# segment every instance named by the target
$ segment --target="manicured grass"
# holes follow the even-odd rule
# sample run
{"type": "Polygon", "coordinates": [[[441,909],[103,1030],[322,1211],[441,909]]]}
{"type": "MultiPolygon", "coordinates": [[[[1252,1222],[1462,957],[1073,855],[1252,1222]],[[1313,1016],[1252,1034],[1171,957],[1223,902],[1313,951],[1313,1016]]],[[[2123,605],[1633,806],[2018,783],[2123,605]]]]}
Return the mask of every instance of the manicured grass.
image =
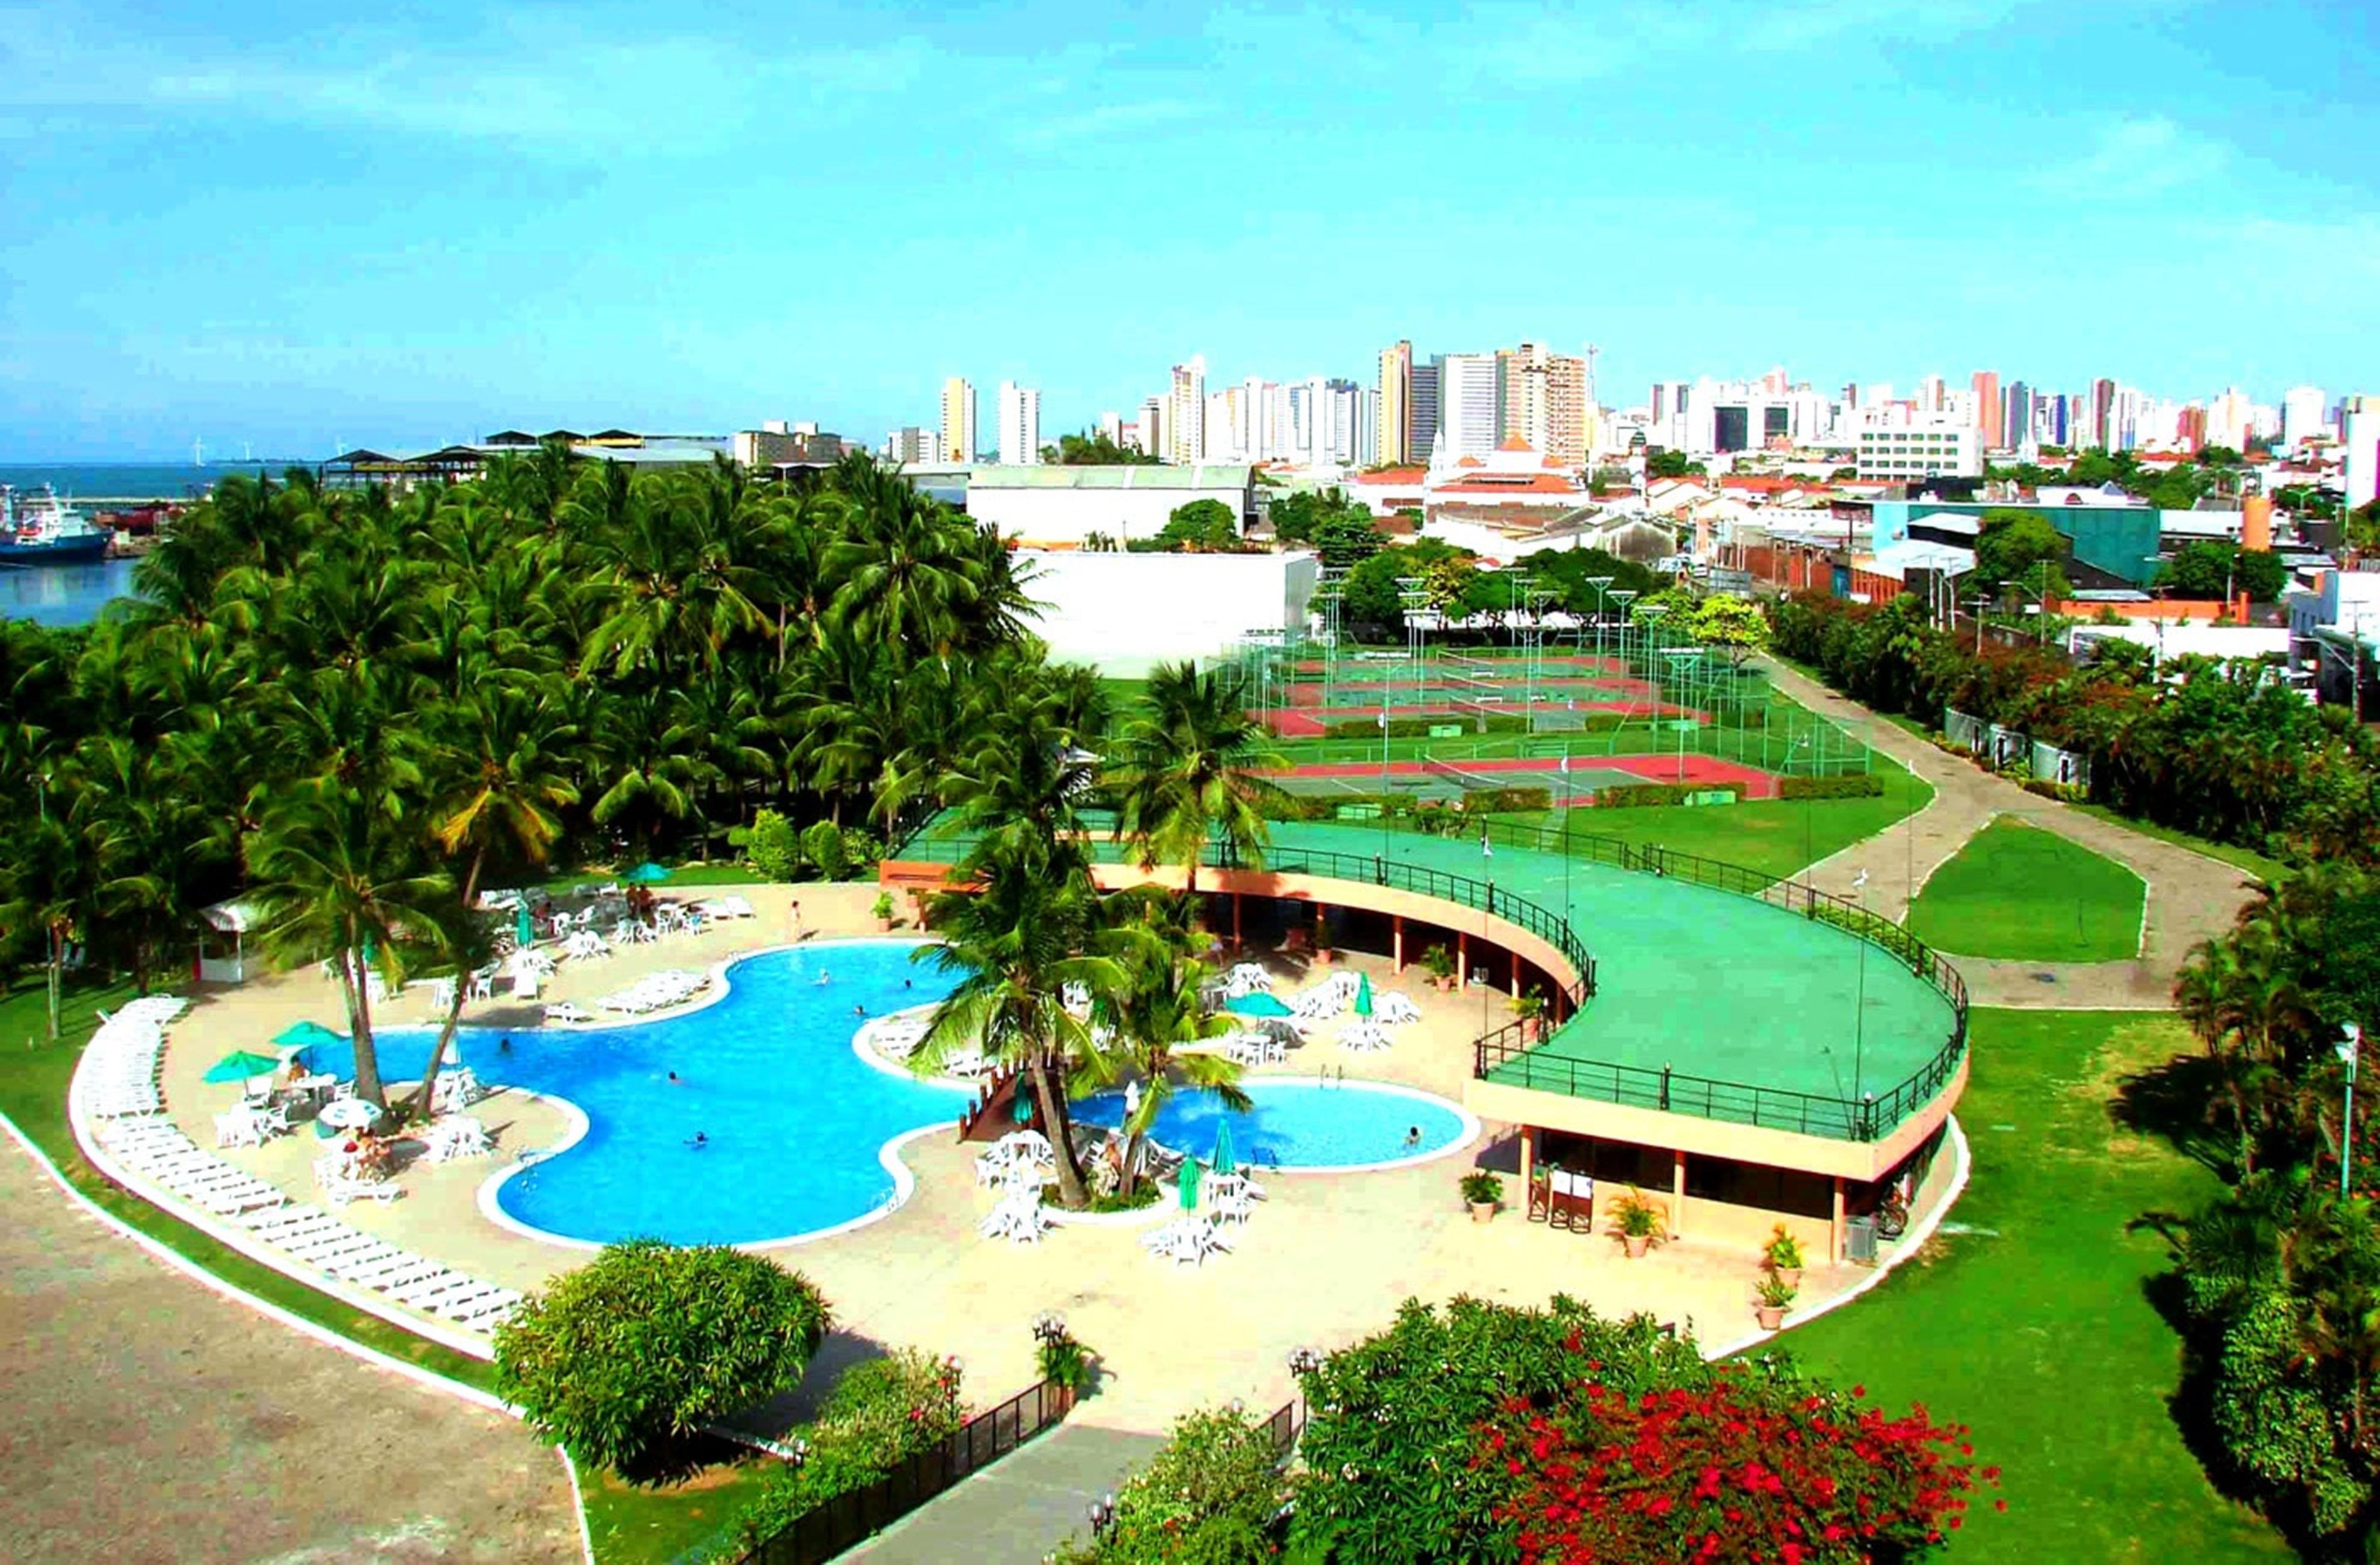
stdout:
{"type": "Polygon", "coordinates": [[[736,1462],[706,1467],[679,1484],[648,1486],[630,1485],[606,1473],[581,1470],[583,1508],[598,1565],[642,1565],[646,1562],[674,1560],[710,1543],[757,1494],[774,1461],[753,1454],[736,1462]]]}
{"type": "Polygon", "coordinates": [[[0,1107],[82,1193],[113,1215],[247,1292],[371,1348],[480,1389],[492,1387],[492,1366],[380,1320],[249,1259],[150,1204],[118,1189],[83,1161],[67,1127],[65,1109],[67,1085],[80,1049],[97,1025],[96,1009],[113,1010],[133,995],[129,983],[76,987],[65,996],[61,1041],[44,1042],[44,996],[38,978],[0,998],[0,1107]]]}
{"type": "Polygon", "coordinates": [[[2138,952],[2146,886],[2136,873],[2047,831],[2003,817],[1994,820],[1935,871],[1921,890],[1907,922],[1917,937],[1945,952],[1996,959],[2085,963],[2129,959],[2138,952]]]}
{"type": "Polygon", "coordinates": [[[2124,1078],[2193,1050],[2189,1035],[2171,1018],[2121,1013],[1974,1011],[1973,1078],[1958,1114],[1973,1147],[1973,1181],[1928,1250],[1862,1300],[1785,1335],[1781,1343],[1811,1367],[1843,1384],[1861,1383],[1888,1408],[1920,1401],[1937,1416],[1971,1425],[1978,1461],[2002,1466],[2005,1515],[1980,1505],[1950,1552],[1952,1560],[2212,1562],[2289,1559],[2289,1550],[2257,1517],[2215,1492],[2168,1406],[2180,1377],[2181,1341],[2154,1304],[2168,1268],[2166,1241],[2135,1221],[2147,1214],[2190,1210],[2219,1190],[2216,1176],[2161,1139],[2121,1127],[2109,1111],[2124,1078]]]}
{"type": "Polygon", "coordinates": [[[1672,806],[1527,812],[1497,818],[1536,826],[1560,828],[1560,815],[1569,814],[1571,831],[1617,838],[1635,846],[1656,845],[1733,863],[1781,880],[1857,842],[1884,831],[1932,800],[1932,787],[1879,752],[1873,762],[1885,791],[1879,797],[1754,802],[1727,806],[1694,807],[1672,806]]]}
{"type": "Polygon", "coordinates": [[[2243,847],[2214,842],[2190,833],[2126,816],[2107,806],[2088,803],[2070,807],[2082,812],[2149,837],[2186,848],[2229,864],[2267,883],[2277,882],[2290,872],[2289,865],[2243,847]]]}

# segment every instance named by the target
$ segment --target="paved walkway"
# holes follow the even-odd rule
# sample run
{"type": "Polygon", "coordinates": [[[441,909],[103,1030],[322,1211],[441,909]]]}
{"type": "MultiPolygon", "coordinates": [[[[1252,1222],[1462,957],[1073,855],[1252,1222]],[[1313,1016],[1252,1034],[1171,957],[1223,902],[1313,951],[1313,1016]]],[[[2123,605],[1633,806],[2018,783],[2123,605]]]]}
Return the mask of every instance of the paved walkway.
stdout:
{"type": "Polygon", "coordinates": [[[1007,1455],[842,1559],[880,1565],[936,1565],[963,1559],[974,1565],[1037,1565],[1066,1537],[1087,1531],[1087,1506],[1114,1489],[1163,1442],[1160,1436],[1100,1428],[1070,1421],[1007,1455]]]}
{"type": "Polygon", "coordinates": [[[71,1205],[13,1144],[0,1150],[0,1535],[10,1560],[350,1561],[566,1561],[580,1559],[577,1517],[560,1459],[511,1419],[458,1402],[300,1337],[173,1272],[71,1205]]]}
{"type": "Polygon", "coordinates": [[[2248,873],[2220,860],[2135,831],[2034,794],[1950,755],[1773,660],[1768,665],[1776,688],[1857,733],[1866,743],[1910,768],[1936,790],[1932,803],[1904,821],[1812,866],[1807,877],[1821,890],[1850,897],[1859,870],[1867,870],[1866,905],[1898,921],[1935,870],[1999,814],[2054,831],[2140,874],[2148,886],[2141,952],[2134,960],[2096,964],[2049,964],[1956,957],[1973,1003],[2010,1007],[2163,1009],[2169,1006],[2172,977],[2196,943],[2227,931],[2255,889],[2248,873]]]}

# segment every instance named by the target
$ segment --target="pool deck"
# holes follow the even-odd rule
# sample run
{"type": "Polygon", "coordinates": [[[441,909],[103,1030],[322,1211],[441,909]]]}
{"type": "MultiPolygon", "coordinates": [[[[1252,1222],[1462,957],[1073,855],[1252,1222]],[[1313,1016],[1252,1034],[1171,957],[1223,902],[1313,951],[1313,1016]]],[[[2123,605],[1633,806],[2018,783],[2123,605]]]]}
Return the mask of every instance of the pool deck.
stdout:
{"type": "MultiPolygon", "coordinates": [[[[994,1401],[1034,1379],[1028,1322],[1038,1310],[1059,1308],[1102,1362],[1103,1383],[1073,1416],[1094,1425],[1153,1432],[1186,1410],[1238,1395],[1257,1408],[1280,1405],[1292,1390],[1284,1361],[1293,1348],[1337,1349],[1382,1328],[1404,1298],[1443,1301],[1460,1293],[1532,1304],[1564,1291],[1614,1315],[1641,1310],[1720,1343],[1748,1334],[1757,1257],[1748,1245],[1686,1238],[1632,1263],[1613,1240],[1548,1230],[1509,1209],[1486,1225],[1471,1222],[1453,1186],[1475,1161],[1511,1172],[1516,1156],[1508,1126],[1490,1125],[1468,1152],[1403,1169],[1351,1174],[1277,1174],[1232,1254],[1189,1271],[1150,1259],[1133,1228],[1062,1227],[1033,1247],[981,1240],[974,1227],[992,1198],[972,1182],[972,1148],[933,1131],[902,1149],[918,1182],[913,1198],[883,1220],[828,1240],[768,1252],[818,1282],[832,1304],[837,1327],[817,1366],[821,1374],[883,1347],[911,1346],[962,1357],[972,1400],[994,1401]]],[[[542,1146],[562,1130],[560,1110],[498,1092],[474,1110],[497,1132],[497,1157],[399,1170],[402,1200],[346,1207],[345,1219],[494,1282],[532,1289],[585,1256],[501,1230],[480,1213],[477,1188],[524,1148],[542,1146]]],[[[344,1027],[334,991],[310,967],[236,988],[209,989],[168,1034],[164,1081],[174,1118],[202,1145],[212,1146],[212,1113],[230,1105],[237,1089],[200,1079],[208,1062],[303,1018],[344,1027]]],[[[812,936],[874,935],[874,885],[739,888],[759,916],[560,968],[546,995],[584,1003],[662,966],[709,968],[735,954],[784,943],[788,904],[797,896],[812,936]]],[[[1506,1015],[1500,994],[1433,992],[1415,969],[1395,979],[1384,959],[1354,955],[1342,961],[1410,994],[1424,1015],[1385,1054],[1351,1054],[1319,1040],[1257,1075],[1332,1073],[1419,1087],[1459,1102],[1471,1068],[1471,1038],[1506,1015]]],[[[264,1147],[224,1154],[309,1200],[312,1135],[305,1131],[264,1147]]],[[[1849,1267],[1812,1270],[1803,1280],[1804,1305],[1820,1304],[1872,1274],[1849,1267]]],[[[502,1001],[467,1009],[472,1025],[527,1025],[523,1007],[502,1001]]],[[[393,1006],[392,1025],[429,1020],[425,1000],[393,1006]]],[[[1312,981],[1301,966],[1276,958],[1284,994],[1312,981]]]]}

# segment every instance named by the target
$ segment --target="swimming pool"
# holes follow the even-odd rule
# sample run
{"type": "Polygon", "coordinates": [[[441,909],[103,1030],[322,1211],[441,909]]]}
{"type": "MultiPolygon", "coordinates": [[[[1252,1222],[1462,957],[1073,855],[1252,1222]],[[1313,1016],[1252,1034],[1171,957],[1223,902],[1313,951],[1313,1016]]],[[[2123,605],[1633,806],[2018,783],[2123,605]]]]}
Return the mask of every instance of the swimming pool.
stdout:
{"type": "MultiPolygon", "coordinates": [[[[1243,1084],[1254,1105],[1245,1112],[1231,1112],[1213,1093],[1176,1089],[1159,1111],[1150,1134],[1169,1149],[1211,1159],[1222,1127],[1229,1123],[1234,1156],[1239,1161],[1293,1171],[1347,1171],[1417,1161],[1440,1156],[1470,1142],[1479,1124],[1462,1108],[1441,1098],[1389,1084],[1257,1079],[1243,1084]]],[[[1076,1120],[1113,1128],[1123,1118],[1124,1099],[1121,1093],[1101,1092],[1073,1105],[1076,1120]]]]}
{"type": "MultiPolygon", "coordinates": [[[[645,1235],[680,1244],[754,1244],[816,1235],[867,1218],[892,1204],[905,1187],[880,1155],[886,1144],[918,1130],[957,1121],[966,1092],[904,1078],[865,1063],[852,1049],[858,1004],[871,1016],[941,999],[953,983],[929,964],[909,960],[915,941],[821,942],[744,958],[728,965],[725,998],[681,1017],[598,1028],[458,1031],[459,1057],[483,1079],[566,1099],[586,1115],[586,1134],[567,1150],[513,1172],[495,1191],[495,1208],[512,1222],[549,1236],[594,1244],[645,1235]]],[[[392,1084],[419,1074],[435,1034],[408,1029],[379,1035],[382,1073],[392,1084]]],[[[318,1069],[351,1074],[352,1059],[345,1043],[319,1048],[309,1057],[318,1069]]],[[[479,1111],[499,1132],[504,1119],[500,1098],[479,1111]]]]}

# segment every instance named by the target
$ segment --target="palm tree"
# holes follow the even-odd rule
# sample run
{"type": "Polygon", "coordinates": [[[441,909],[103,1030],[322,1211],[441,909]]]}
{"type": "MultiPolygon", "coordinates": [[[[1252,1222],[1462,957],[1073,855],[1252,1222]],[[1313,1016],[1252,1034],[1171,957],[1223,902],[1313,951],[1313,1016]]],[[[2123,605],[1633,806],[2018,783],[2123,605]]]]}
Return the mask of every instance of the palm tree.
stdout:
{"type": "Polygon", "coordinates": [[[1275,758],[1261,725],[1245,711],[1238,677],[1213,669],[1202,674],[1192,661],[1157,666],[1148,681],[1141,711],[1127,723],[1121,744],[1121,760],[1110,781],[1120,803],[1119,835],[1135,847],[1145,868],[1163,862],[1184,867],[1184,897],[1195,896],[1198,864],[1210,841],[1219,843],[1228,857],[1259,867],[1269,831],[1261,807],[1280,791],[1255,770],[1275,758]]]}
{"type": "Polygon", "coordinates": [[[563,830],[557,810],[577,801],[579,792],[566,771],[562,753],[576,733],[546,691],[534,682],[497,685],[441,713],[446,740],[439,759],[445,784],[443,801],[431,827],[431,839],[450,858],[468,851],[456,904],[440,918],[440,940],[455,960],[455,992],[426,1066],[413,1108],[425,1113],[457,1024],[467,985],[462,979],[481,955],[476,904],[481,876],[492,851],[511,850],[525,865],[543,865],[563,830]]]}
{"type": "Polygon", "coordinates": [[[1099,1054],[1088,1021],[1069,1012],[1062,1000],[1068,985],[1082,985],[1097,996],[1113,992],[1121,977],[1111,960],[1087,952],[1099,916],[1099,897],[1079,860],[1068,871],[1055,872],[1046,857],[1001,855],[976,865],[977,890],[937,896],[931,915],[943,941],[918,949],[916,958],[959,976],[959,984],[939,1006],[912,1063],[921,1074],[932,1074],[952,1053],[979,1046],[985,1058],[1022,1068],[1029,1076],[1049,1124],[1062,1204],[1078,1209],[1087,1200],[1067,1109],[1070,1067],[1099,1054]]]}
{"type": "Polygon", "coordinates": [[[1216,1093],[1227,1107],[1241,1111],[1251,1106],[1240,1085],[1241,1066],[1214,1052],[1178,1052],[1185,1046],[1206,1042],[1233,1029],[1230,1018],[1208,1011],[1204,993],[1210,969],[1186,953],[1187,933],[1176,926],[1167,909],[1128,893],[1110,899],[1121,920],[1114,931],[1123,982],[1096,1012],[1112,1026],[1119,1048],[1144,1083],[1140,1103],[1124,1122],[1127,1140],[1121,1169],[1121,1190],[1129,1195],[1136,1183],[1146,1135],[1177,1085],[1216,1093]]]}
{"type": "Polygon", "coordinates": [[[372,1030],[367,964],[402,980],[402,943],[440,941],[440,913],[454,896],[452,880],[442,872],[424,872],[408,844],[392,829],[374,802],[353,790],[321,782],[292,789],[272,806],[252,845],[250,863],[261,916],[260,944],[283,960],[331,959],[348,1014],[354,1048],[357,1096],[385,1108],[372,1030]]]}

